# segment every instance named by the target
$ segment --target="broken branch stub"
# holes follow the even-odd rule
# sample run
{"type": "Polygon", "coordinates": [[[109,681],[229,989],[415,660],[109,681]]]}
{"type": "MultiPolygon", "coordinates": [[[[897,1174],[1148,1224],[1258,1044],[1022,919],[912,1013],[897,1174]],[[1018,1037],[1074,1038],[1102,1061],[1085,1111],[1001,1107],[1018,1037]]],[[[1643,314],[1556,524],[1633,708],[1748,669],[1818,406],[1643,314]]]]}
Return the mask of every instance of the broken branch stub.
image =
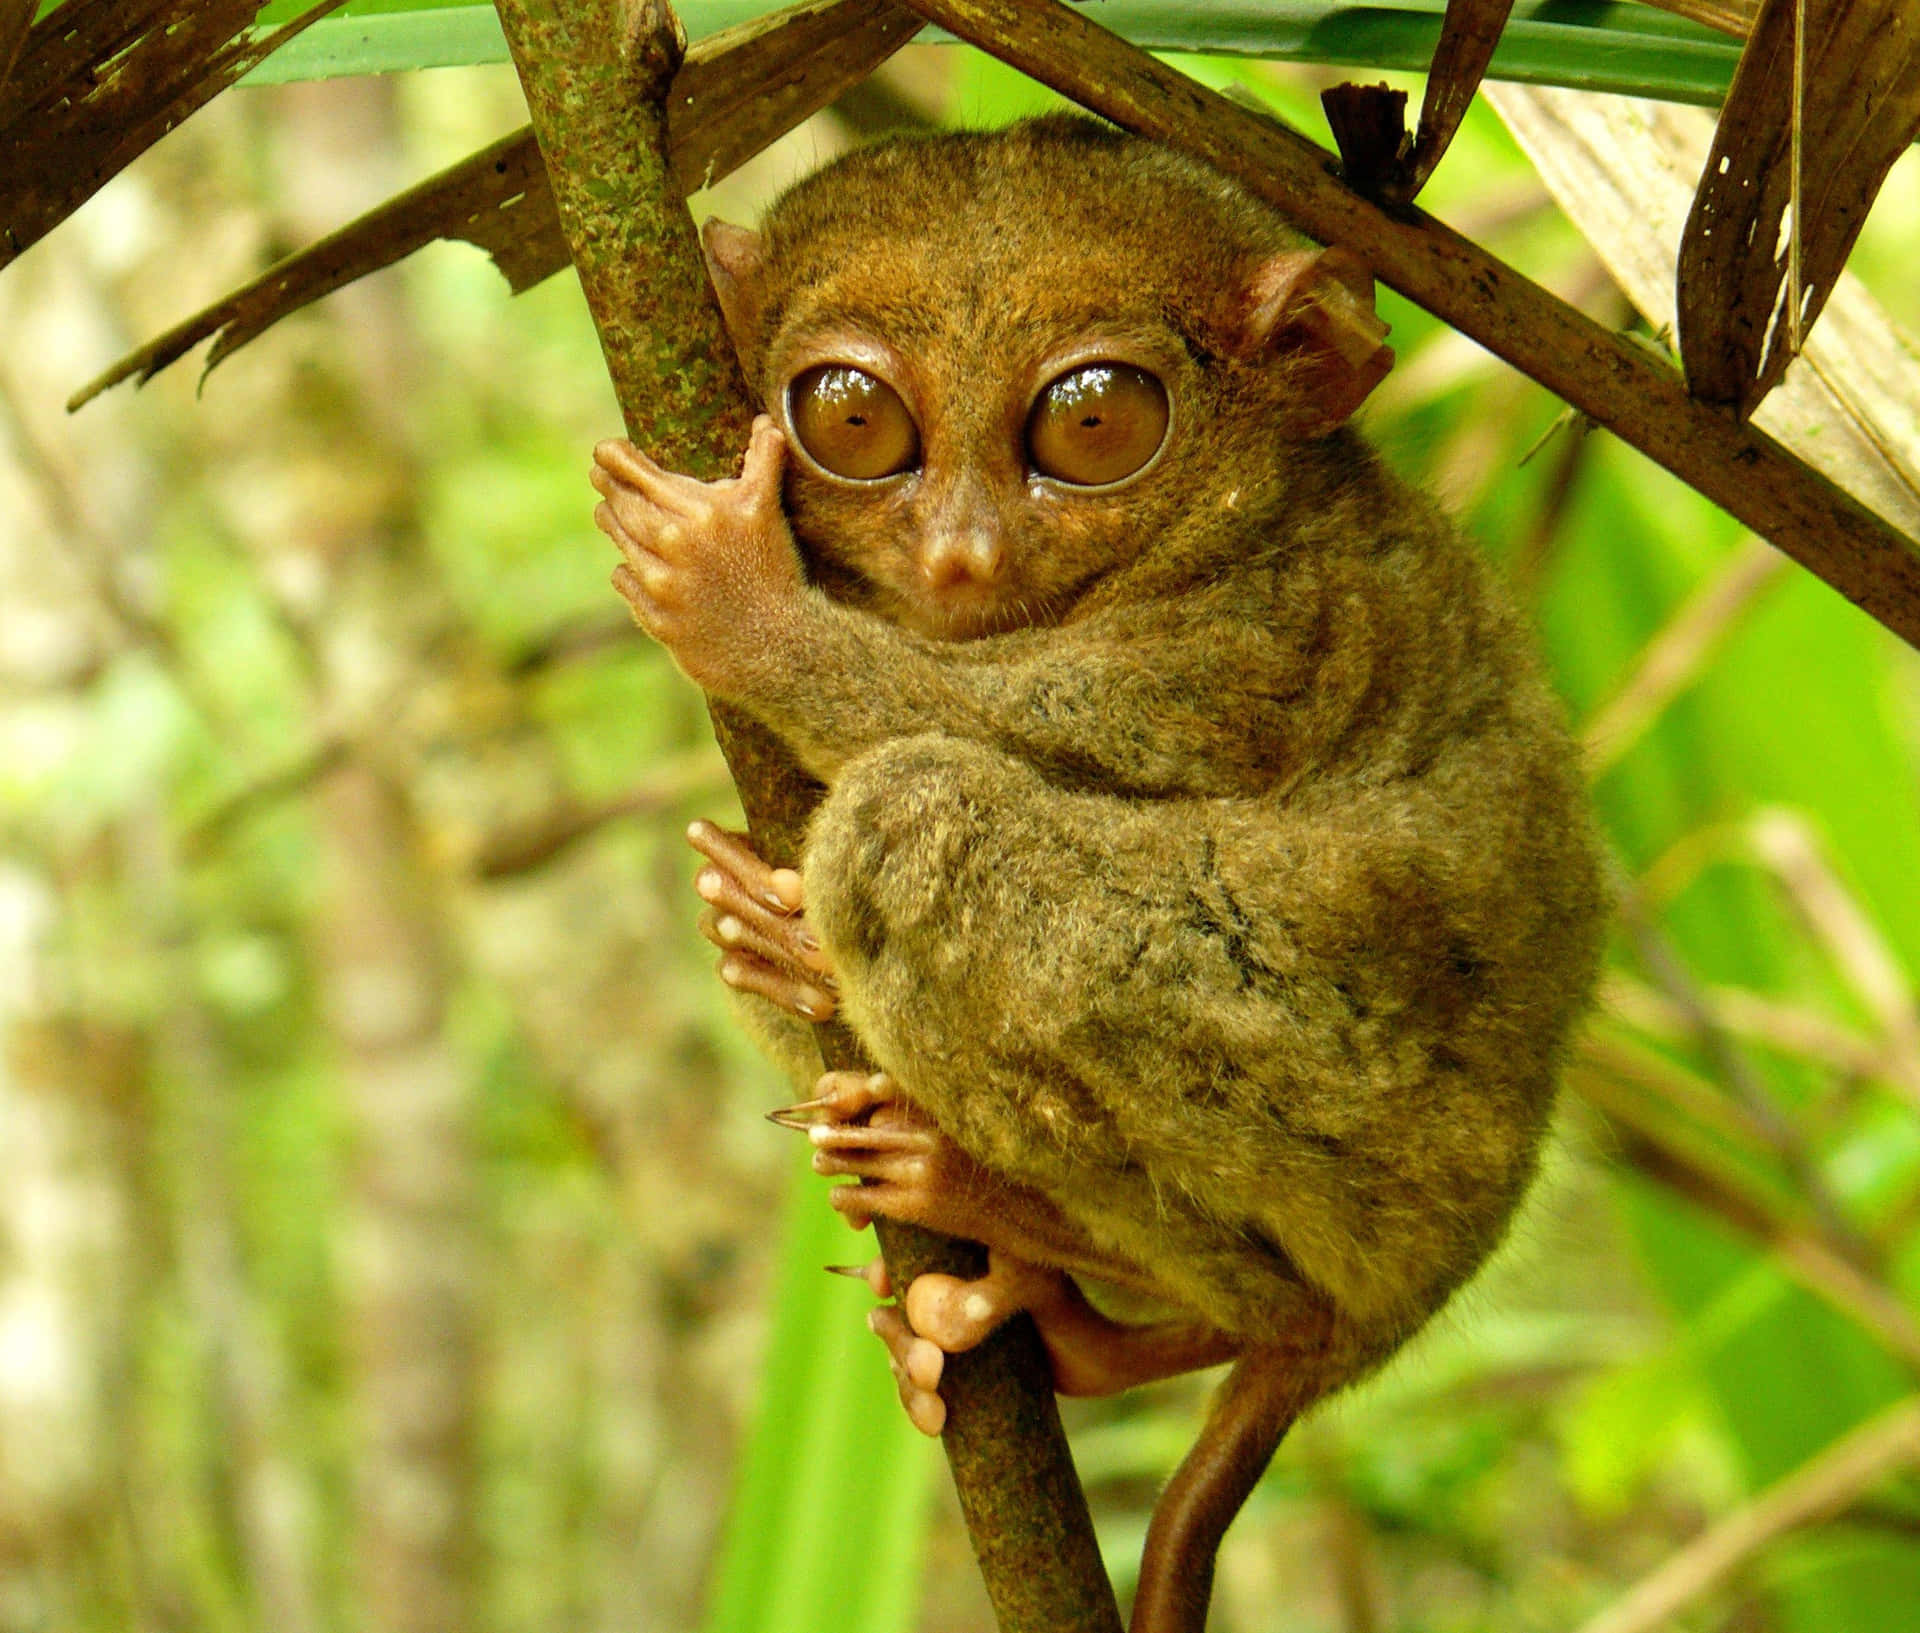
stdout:
{"type": "Polygon", "coordinates": [[[1385,86],[1338,85],[1322,93],[1322,103],[1342,158],[1343,175],[1357,191],[1390,204],[1406,204],[1416,197],[1446,152],[1486,71],[1512,7],[1512,0],[1448,0],[1424,93],[1417,136],[1409,138],[1405,122],[1406,94],[1385,86]]]}

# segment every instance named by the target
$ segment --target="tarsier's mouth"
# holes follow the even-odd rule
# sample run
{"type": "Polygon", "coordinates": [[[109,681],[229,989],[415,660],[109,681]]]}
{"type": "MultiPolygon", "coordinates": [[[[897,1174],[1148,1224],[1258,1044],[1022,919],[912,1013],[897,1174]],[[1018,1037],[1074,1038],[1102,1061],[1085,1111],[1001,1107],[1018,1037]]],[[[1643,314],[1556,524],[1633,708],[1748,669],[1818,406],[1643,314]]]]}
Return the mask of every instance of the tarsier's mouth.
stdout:
{"type": "Polygon", "coordinates": [[[951,590],[916,599],[909,621],[919,632],[937,639],[959,641],[976,639],[1031,625],[1034,621],[1030,602],[1016,594],[997,589],[978,590],[951,590]]]}

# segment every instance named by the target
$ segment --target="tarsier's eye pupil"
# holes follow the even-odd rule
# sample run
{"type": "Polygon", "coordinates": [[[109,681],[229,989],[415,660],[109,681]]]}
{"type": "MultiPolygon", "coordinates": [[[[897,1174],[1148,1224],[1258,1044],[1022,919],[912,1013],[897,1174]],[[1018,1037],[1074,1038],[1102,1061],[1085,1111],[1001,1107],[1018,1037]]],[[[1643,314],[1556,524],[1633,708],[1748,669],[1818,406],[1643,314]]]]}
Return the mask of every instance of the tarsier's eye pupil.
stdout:
{"type": "Polygon", "coordinates": [[[1143,370],[1119,363],[1095,363],[1071,370],[1046,386],[1034,403],[1027,427],[1027,452],[1034,468],[1043,475],[1078,486],[1099,486],[1119,481],[1143,468],[1163,443],[1169,421],[1168,398],[1161,382],[1143,370]]]}
{"type": "Polygon", "coordinates": [[[899,394],[883,380],[858,368],[838,364],[816,367],[799,374],[788,387],[788,416],[795,434],[806,454],[827,472],[849,479],[872,480],[908,470],[918,463],[920,451],[917,425],[899,394]]]}

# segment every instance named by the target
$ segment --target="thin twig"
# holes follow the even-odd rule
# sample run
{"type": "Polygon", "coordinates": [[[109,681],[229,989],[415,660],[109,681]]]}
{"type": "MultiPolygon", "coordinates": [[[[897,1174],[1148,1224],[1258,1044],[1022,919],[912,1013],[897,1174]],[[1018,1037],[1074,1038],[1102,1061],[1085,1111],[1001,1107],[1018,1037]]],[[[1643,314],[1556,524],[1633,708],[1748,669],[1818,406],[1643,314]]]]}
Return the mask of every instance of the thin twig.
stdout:
{"type": "Polygon", "coordinates": [[[1630,1166],[1774,1251],[1788,1276],[1862,1328],[1913,1373],[1920,1377],[1920,1319],[1883,1280],[1858,1268],[1759,1190],[1752,1180],[1683,1141],[1644,1105],[1647,1084],[1575,1061],[1567,1082],[1604,1114],[1618,1143],[1618,1156],[1630,1166]]]}
{"type": "Polygon", "coordinates": [[[710,746],[703,746],[654,769],[643,781],[617,795],[591,804],[568,800],[534,820],[489,836],[478,848],[471,865],[474,875],[484,879],[500,879],[530,872],[613,821],[639,817],[654,817],[680,806],[697,795],[713,794],[729,787],[725,764],[710,746]]]}
{"type": "Polygon", "coordinates": [[[1909,1396],[1862,1424],[1673,1555],[1621,1599],[1582,1627],[1579,1633],[1652,1633],[1746,1565],[1765,1547],[1787,1533],[1832,1518],[1892,1472],[1920,1465],[1920,1396],[1909,1396]]]}
{"type": "Polygon", "coordinates": [[[1513,555],[1507,576],[1520,598],[1528,604],[1537,602],[1564,532],[1564,525],[1591,454],[1590,423],[1582,416],[1569,414],[1562,425],[1556,427],[1552,457],[1536,509],[1513,555]]]}
{"type": "Polygon", "coordinates": [[[1618,762],[1649,730],[1668,706],[1694,682],[1766,590],[1781,581],[1787,559],[1761,539],[1749,536],[1718,574],[1703,584],[1644,646],[1627,680],[1593,713],[1582,730],[1589,776],[1595,779],[1618,762]]]}

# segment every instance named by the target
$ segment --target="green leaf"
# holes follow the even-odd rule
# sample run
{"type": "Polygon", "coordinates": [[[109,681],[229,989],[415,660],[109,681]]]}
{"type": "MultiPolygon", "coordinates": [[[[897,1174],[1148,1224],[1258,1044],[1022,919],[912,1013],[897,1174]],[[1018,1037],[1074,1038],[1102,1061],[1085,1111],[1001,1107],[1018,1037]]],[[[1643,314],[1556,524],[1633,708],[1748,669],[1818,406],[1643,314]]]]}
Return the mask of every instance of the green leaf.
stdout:
{"type": "Polygon", "coordinates": [[[704,1633],[790,1633],[793,1629],[832,1628],[839,1633],[904,1633],[916,1624],[921,1552],[938,1447],[914,1431],[898,1405],[883,1351],[864,1323],[873,1298],[859,1283],[823,1273],[826,1263],[872,1254],[871,1237],[851,1235],[824,1197],[825,1186],[808,1173],[798,1176],[782,1229],[774,1318],[763,1369],[760,1414],[745,1455],[704,1633]]]}
{"type": "MultiPolygon", "coordinates": [[[[1520,0],[1489,69],[1493,77],[1713,104],[1723,99],[1739,54],[1739,42],[1663,12],[1601,0],[1520,0]]],[[[1098,9],[1101,23],[1148,49],[1422,71],[1428,66],[1439,31],[1445,0],[1393,0],[1384,4],[1356,4],[1335,0],[1245,0],[1196,6],[1185,0],[1108,0],[1098,9]]],[[[492,7],[447,0],[361,0],[310,27],[248,77],[248,84],[505,61],[507,51],[492,7]]],[[[779,8],[772,0],[687,0],[678,11],[694,39],[779,8]]],[[[262,22],[281,22],[299,11],[297,0],[277,0],[262,12],[262,22]]]]}

